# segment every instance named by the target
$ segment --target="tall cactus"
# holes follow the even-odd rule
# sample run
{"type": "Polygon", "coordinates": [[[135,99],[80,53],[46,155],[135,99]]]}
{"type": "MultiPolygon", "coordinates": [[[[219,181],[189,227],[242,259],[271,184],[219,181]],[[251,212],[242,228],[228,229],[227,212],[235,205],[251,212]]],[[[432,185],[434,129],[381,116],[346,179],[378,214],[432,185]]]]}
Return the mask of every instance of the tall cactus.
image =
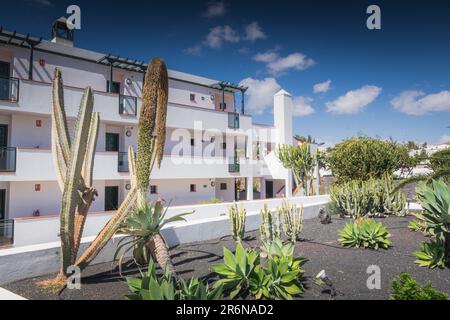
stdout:
{"type": "Polygon", "coordinates": [[[230,208],[229,211],[229,217],[231,233],[232,236],[235,241],[240,242],[243,238],[245,234],[246,212],[245,208],[242,205],[239,209],[238,206],[235,202],[230,208]]]}
{"type": "Polygon", "coordinates": [[[99,114],[93,112],[93,93],[90,87],[86,87],[80,106],[73,139],[70,138],[64,104],[63,82],[60,70],[56,69],[52,85],[52,150],[53,160],[56,170],[58,184],[63,194],[62,199],[60,220],[61,254],[62,259],[60,276],[65,277],[67,273],[67,268],[75,263],[87,214],[92,203],[97,195],[97,191],[92,186],[92,179],[93,165],[98,133],[99,119],[99,114]]]}
{"type": "Polygon", "coordinates": [[[268,207],[266,203],[260,211],[260,235],[261,241],[266,243],[270,243],[274,240],[280,238],[280,216],[277,211],[275,219],[274,214],[270,209],[269,211],[268,207]]]}
{"type": "Polygon", "coordinates": [[[288,202],[284,202],[281,208],[282,215],[283,219],[283,229],[286,236],[290,239],[292,243],[296,242],[303,228],[303,207],[298,208],[295,204],[291,206],[288,202]]]}
{"type": "MultiPolygon", "coordinates": [[[[92,243],[76,262],[80,268],[84,268],[96,257],[117,231],[127,216],[131,213],[138,203],[146,200],[147,192],[150,181],[150,175],[155,162],[160,166],[162,160],[165,142],[167,109],[168,97],[168,74],[165,62],[159,58],[155,58],[149,63],[145,78],[145,82],[143,90],[142,106],[139,120],[137,156],[135,161],[133,148],[130,146],[128,154],[129,158],[130,175],[132,187],[124,201],[114,215],[92,243]]],[[[167,250],[167,248],[158,247],[158,250],[167,250]]]]}

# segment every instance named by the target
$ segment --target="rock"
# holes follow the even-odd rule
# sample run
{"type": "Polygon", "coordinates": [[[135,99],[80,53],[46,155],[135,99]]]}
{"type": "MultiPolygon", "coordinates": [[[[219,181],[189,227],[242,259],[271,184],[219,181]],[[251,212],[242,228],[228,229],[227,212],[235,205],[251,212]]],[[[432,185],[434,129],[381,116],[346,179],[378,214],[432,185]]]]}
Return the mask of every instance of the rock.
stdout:
{"type": "Polygon", "coordinates": [[[321,207],[319,210],[318,218],[322,224],[327,224],[331,223],[331,215],[327,212],[326,212],[324,207],[321,207]]]}

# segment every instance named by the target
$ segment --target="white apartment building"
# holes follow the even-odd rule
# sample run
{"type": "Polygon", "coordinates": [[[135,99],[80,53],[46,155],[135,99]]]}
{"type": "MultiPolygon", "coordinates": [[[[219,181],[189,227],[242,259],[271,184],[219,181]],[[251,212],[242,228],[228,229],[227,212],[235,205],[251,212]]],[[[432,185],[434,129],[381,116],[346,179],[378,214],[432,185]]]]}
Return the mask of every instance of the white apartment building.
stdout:
{"type": "MultiPolygon", "coordinates": [[[[62,71],[65,88],[65,100],[68,119],[74,125],[84,87],[91,86],[94,91],[94,111],[99,112],[101,120],[94,169],[94,185],[100,194],[90,209],[94,212],[112,211],[120,205],[130,187],[126,152],[130,144],[136,148],[137,125],[140,110],[143,78],[147,66],[142,62],[81,49],[74,46],[73,32],[66,29],[64,20],[59,19],[53,26],[53,40],[46,40],[0,29],[0,220],[6,221],[59,214],[61,193],[58,187],[51,155],[51,81],[56,67],[62,71]]],[[[273,153],[277,143],[292,143],[292,101],[288,93],[281,91],[274,97],[274,126],[255,124],[245,108],[244,95],[246,88],[233,84],[175,71],[169,70],[169,98],[167,124],[166,154],[160,169],[155,166],[151,176],[150,199],[163,198],[173,206],[198,203],[216,198],[225,201],[263,199],[291,195],[292,180],[288,172],[281,167],[273,153]],[[179,151],[182,132],[190,134],[189,145],[179,151]],[[216,132],[216,137],[209,137],[210,132],[216,132]],[[211,143],[215,147],[211,153],[211,143]]]]}

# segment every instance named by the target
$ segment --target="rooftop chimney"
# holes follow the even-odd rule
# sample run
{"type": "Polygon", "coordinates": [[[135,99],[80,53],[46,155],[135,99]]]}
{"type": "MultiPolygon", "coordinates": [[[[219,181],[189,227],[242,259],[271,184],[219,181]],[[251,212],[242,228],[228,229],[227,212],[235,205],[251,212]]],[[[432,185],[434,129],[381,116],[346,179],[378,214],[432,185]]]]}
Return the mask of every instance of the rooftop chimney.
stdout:
{"type": "Polygon", "coordinates": [[[67,20],[65,17],[61,17],[53,23],[52,30],[52,42],[55,43],[61,44],[66,46],[73,47],[74,35],[74,30],[69,29],[68,25],[67,24],[67,20]]]}

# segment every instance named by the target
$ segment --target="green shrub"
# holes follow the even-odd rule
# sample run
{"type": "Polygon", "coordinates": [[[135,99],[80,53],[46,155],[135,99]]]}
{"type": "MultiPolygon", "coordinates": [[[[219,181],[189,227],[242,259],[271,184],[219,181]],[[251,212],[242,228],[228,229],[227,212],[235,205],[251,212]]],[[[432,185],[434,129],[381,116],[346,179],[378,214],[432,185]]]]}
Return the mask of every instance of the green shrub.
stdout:
{"type": "Polygon", "coordinates": [[[444,179],[446,182],[450,182],[450,148],[449,148],[442,150],[435,153],[431,156],[430,157],[429,165],[433,172],[437,173],[441,172],[446,174],[444,179]]]}
{"type": "Polygon", "coordinates": [[[197,204],[201,205],[216,204],[224,203],[224,200],[219,198],[211,198],[213,199],[198,202],[197,204]]]}
{"type": "Polygon", "coordinates": [[[366,137],[358,137],[346,140],[336,145],[331,152],[326,161],[334,176],[341,182],[356,180],[367,180],[371,178],[381,178],[386,174],[392,175],[394,172],[405,167],[409,167],[415,165],[408,153],[408,148],[393,142],[388,142],[366,137]]]}
{"type": "Polygon", "coordinates": [[[392,289],[390,297],[391,300],[447,300],[448,296],[444,293],[437,290],[432,287],[431,282],[428,282],[423,286],[417,283],[415,279],[407,273],[401,273],[392,283],[392,289]]]}
{"type": "Polygon", "coordinates": [[[214,286],[223,286],[224,289],[229,292],[231,300],[237,297],[245,298],[249,295],[257,299],[282,299],[289,300],[305,291],[302,282],[302,277],[304,272],[301,266],[307,261],[303,258],[293,256],[294,248],[292,244],[283,245],[279,239],[267,246],[268,254],[268,259],[264,267],[260,263],[260,254],[254,250],[245,250],[239,242],[234,256],[228,249],[224,248],[224,263],[217,264],[212,266],[213,271],[217,273],[221,279],[216,282],[214,286]]]}
{"type": "Polygon", "coordinates": [[[400,191],[394,192],[395,186],[394,181],[389,176],[382,179],[370,179],[366,181],[359,181],[355,180],[340,184],[333,185],[330,193],[333,207],[335,211],[340,212],[347,216],[354,218],[358,218],[364,216],[381,216],[390,215],[403,216],[407,214],[406,201],[406,196],[400,191]]]}
{"type": "Polygon", "coordinates": [[[345,247],[362,247],[377,250],[380,248],[388,249],[390,245],[389,239],[391,236],[387,231],[386,227],[372,219],[366,218],[361,218],[352,223],[347,224],[339,233],[340,237],[339,242],[345,247]]]}
{"type": "Polygon", "coordinates": [[[177,281],[172,278],[168,272],[158,278],[153,260],[150,259],[148,270],[141,278],[127,277],[126,280],[132,294],[125,296],[131,300],[221,300],[223,296],[223,288],[219,285],[212,290],[210,290],[209,286],[204,284],[199,280],[194,278],[189,281],[181,279],[177,281]]]}

